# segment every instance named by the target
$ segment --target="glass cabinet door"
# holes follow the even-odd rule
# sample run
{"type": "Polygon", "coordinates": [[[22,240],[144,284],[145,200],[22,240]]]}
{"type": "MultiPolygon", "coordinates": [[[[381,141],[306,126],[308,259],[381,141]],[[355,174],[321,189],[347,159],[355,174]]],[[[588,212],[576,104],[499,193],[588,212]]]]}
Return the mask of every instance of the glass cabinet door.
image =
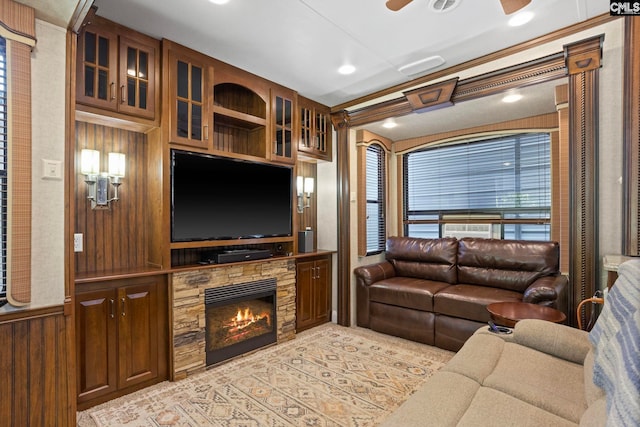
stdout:
{"type": "Polygon", "coordinates": [[[125,37],[120,37],[120,54],[119,109],[124,112],[149,118],[154,118],[155,108],[155,60],[156,50],[154,46],[146,45],[125,37]]]}
{"type": "Polygon", "coordinates": [[[207,69],[206,65],[186,57],[179,57],[175,56],[171,62],[171,71],[173,75],[170,77],[172,97],[172,115],[171,126],[172,142],[202,147],[206,147],[209,139],[208,110],[207,105],[209,94],[204,91],[207,86],[207,69]]]}
{"type": "Polygon", "coordinates": [[[117,110],[117,92],[116,88],[117,70],[117,36],[105,29],[89,26],[80,35],[78,41],[78,52],[76,97],[79,102],[110,110],[117,110]]]}
{"type": "Polygon", "coordinates": [[[293,100],[284,96],[276,95],[273,98],[273,115],[274,135],[272,156],[274,160],[283,160],[289,162],[293,161],[293,149],[292,145],[293,139],[293,100]]]}

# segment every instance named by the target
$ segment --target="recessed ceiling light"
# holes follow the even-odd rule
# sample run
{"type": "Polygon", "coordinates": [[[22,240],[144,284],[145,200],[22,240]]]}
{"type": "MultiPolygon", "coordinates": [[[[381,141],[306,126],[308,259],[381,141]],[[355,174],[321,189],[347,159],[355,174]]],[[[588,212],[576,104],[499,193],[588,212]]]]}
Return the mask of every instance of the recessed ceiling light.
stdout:
{"type": "Polygon", "coordinates": [[[515,93],[509,93],[502,98],[502,101],[507,103],[511,103],[519,101],[523,97],[521,94],[515,93]]]}
{"type": "Polygon", "coordinates": [[[529,11],[523,11],[513,16],[513,17],[509,19],[508,24],[508,25],[513,26],[520,26],[525,24],[532,20],[534,16],[534,13],[529,11]]]}
{"type": "Polygon", "coordinates": [[[222,5],[227,3],[230,1],[228,0],[209,0],[210,2],[218,5],[222,5]]]}
{"type": "Polygon", "coordinates": [[[338,71],[340,74],[347,75],[354,73],[356,69],[355,66],[349,64],[345,64],[338,68],[338,71]]]}
{"type": "Polygon", "coordinates": [[[392,119],[387,119],[383,122],[382,126],[385,128],[389,129],[393,128],[397,126],[397,123],[392,119]]]}

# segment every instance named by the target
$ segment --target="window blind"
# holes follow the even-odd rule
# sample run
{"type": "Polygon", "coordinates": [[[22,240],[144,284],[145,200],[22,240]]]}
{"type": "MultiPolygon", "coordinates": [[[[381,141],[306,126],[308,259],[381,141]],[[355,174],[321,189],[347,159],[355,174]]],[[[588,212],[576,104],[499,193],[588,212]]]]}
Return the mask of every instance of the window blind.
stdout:
{"type": "MultiPolygon", "coordinates": [[[[526,133],[479,141],[471,141],[459,144],[445,145],[405,154],[404,169],[404,193],[405,231],[406,235],[427,234],[431,237],[436,237],[444,217],[454,215],[465,216],[496,215],[503,220],[530,220],[541,219],[540,223],[548,222],[550,216],[551,194],[550,136],[546,133],[526,133]]],[[[528,233],[530,238],[548,237],[548,224],[535,224],[524,221],[521,225],[515,228],[511,225],[504,227],[505,238],[525,238],[528,233]]]]}
{"type": "Polygon", "coordinates": [[[385,153],[382,147],[376,144],[373,144],[367,147],[366,154],[366,231],[367,253],[369,255],[383,251],[385,249],[386,235],[386,222],[385,218],[386,204],[386,197],[385,184],[386,180],[385,153]]]}

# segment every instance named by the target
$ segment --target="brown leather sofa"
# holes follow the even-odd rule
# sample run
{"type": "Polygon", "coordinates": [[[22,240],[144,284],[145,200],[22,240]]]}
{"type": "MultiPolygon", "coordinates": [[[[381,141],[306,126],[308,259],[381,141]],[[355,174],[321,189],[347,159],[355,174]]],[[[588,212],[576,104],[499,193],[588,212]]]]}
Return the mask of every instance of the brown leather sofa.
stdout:
{"type": "Polygon", "coordinates": [[[555,242],[467,238],[426,239],[407,237],[390,237],[386,243],[385,261],[355,269],[357,306],[357,324],[361,327],[454,351],[459,350],[468,338],[480,327],[487,324],[490,319],[486,306],[490,303],[504,301],[521,301],[549,306],[567,313],[567,278],[559,273],[559,245],[555,242]]]}

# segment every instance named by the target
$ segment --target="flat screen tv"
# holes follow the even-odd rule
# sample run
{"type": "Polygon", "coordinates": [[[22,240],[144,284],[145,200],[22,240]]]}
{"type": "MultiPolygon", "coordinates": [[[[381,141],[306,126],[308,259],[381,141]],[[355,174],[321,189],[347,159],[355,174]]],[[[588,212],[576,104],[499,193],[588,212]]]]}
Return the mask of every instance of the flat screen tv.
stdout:
{"type": "Polygon", "coordinates": [[[292,169],[289,167],[176,150],[171,150],[171,230],[172,242],[245,239],[292,235],[292,169]]]}

